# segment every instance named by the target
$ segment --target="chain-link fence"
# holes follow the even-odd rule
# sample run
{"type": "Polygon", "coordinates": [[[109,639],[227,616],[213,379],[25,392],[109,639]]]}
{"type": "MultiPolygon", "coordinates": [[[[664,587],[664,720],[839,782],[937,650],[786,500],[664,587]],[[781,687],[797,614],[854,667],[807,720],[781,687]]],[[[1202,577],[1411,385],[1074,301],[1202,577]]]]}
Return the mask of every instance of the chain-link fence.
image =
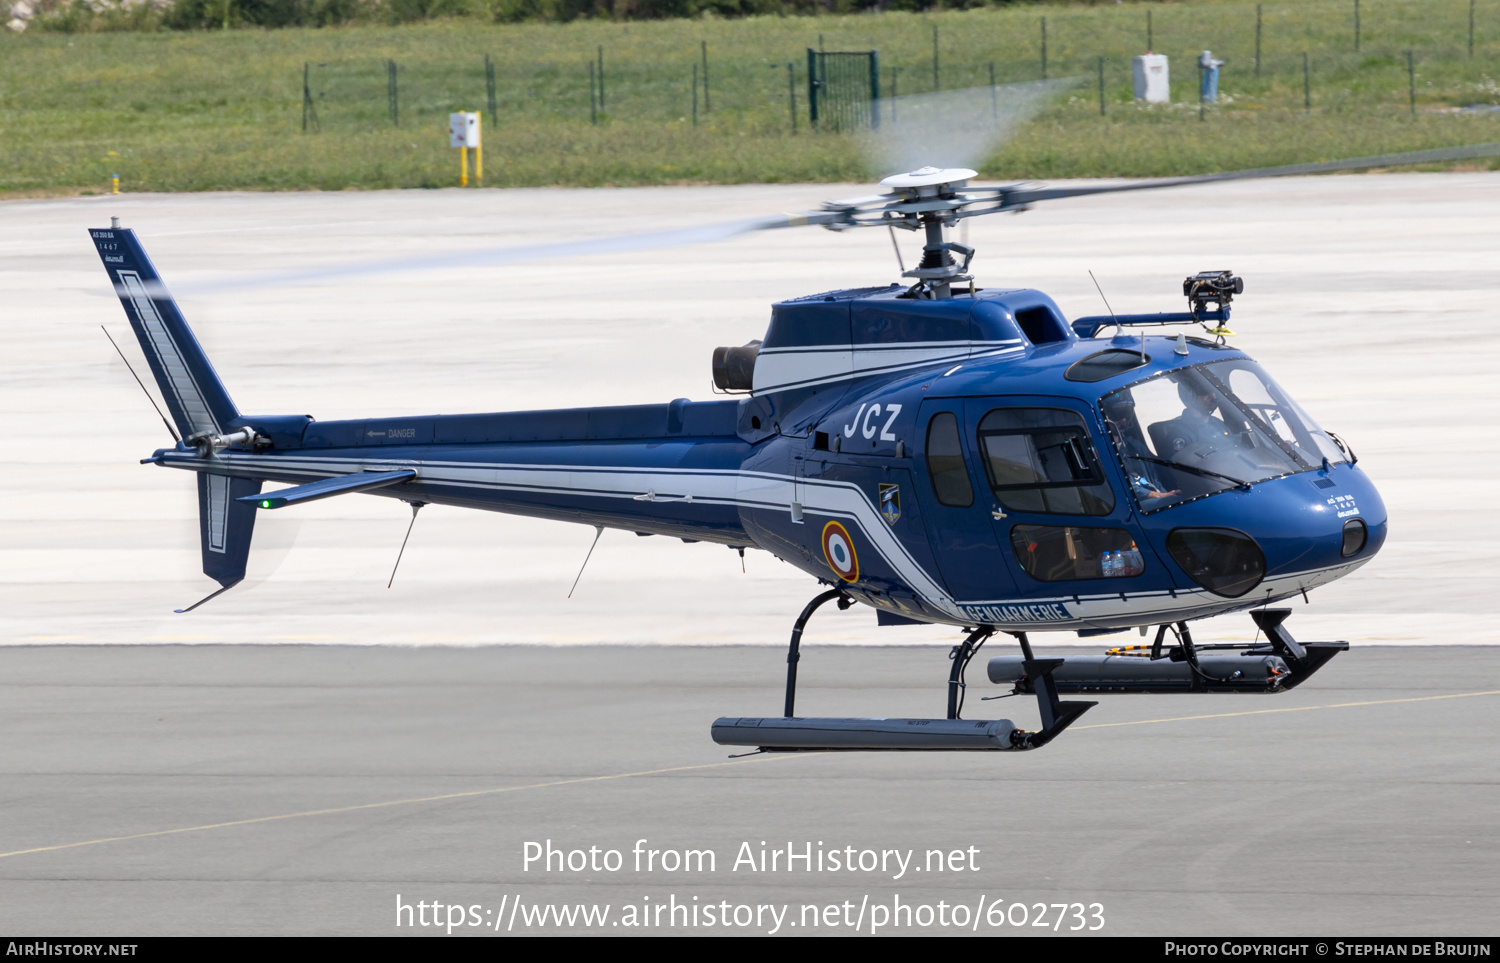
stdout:
{"type": "Polygon", "coordinates": [[[798,127],[806,126],[806,95],[788,84],[789,75],[799,87],[805,83],[805,65],[790,63],[737,64],[730,82],[716,82],[705,61],[611,63],[600,57],[581,63],[538,62],[519,68],[500,65],[488,57],[470,63],[368,60],[309,63],[304,66],[303,127],[307,131],[369,129],[380,126],[446,127],[449,112],[482,110],[492,127],[515,117],[561,118],[594,123],[617,122],[690,123],[698,110],[720,122],[744,126],[791,126],[794,110],[802,114],[798,127]]]}
{"type": "MultiPolygon", "coordinates": [[[[1078,79],[1074,103],[1095,104],[1104,112],[1133,105],[1130,58],[1070,50],[1033,57],[960,63],[938,60],[897,63],[875,51],[841,52],[808,51],[783,61],[710,58],[706,46],[699,57],[685,56],[680,60],[613,61],[603,48],[583,60],[515,65],[487,57],[470,62],[368,59],[307,63],[303,72],[302,124],[303,130],[366,130],[381,126],[445,129],[449,112],[483,110],[492,129],[518,118],[566,119],[582,123],[697,123],[700,113],[714,124],[750,130],[846,130],[900,119],[891,101],[905,95],[1063,77],[1078,79]]],[[[1481,111],[1500,104],[1500,56],[1484,51],[1471,56],[1465,48],[1373,49],[1367,44],[1359,51],[1312,50],[1268,57],[1229,57],[1221,70],[1217,109],[1277,109],[1311,111],[1481,111]]],[[[1168,50],[1172,98],[1176,108],[1199,108],[1198,50],[1168,50]]]]}

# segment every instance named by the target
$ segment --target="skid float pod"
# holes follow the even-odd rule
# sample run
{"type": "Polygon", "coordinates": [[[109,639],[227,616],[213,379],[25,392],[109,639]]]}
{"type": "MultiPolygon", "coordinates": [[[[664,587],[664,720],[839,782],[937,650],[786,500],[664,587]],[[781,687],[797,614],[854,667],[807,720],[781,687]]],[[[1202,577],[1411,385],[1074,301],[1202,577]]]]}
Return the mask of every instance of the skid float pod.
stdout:
{"type": "Polygon", "coordinates": [[[476,185],[482,184],[482,156],[480,114],[475,112],[450,113],[450,147],[456,148],[460,151],[461,171],[460,185],[466,187],[468,183],[468,149],[473,149],[475,158],[474,169],[476,185]]]}

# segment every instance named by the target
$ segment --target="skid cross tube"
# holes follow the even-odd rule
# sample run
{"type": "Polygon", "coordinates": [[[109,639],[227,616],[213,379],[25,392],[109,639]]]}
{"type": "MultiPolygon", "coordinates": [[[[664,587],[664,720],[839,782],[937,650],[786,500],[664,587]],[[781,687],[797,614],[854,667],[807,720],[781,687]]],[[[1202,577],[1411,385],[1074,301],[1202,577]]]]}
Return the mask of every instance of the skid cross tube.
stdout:
{"type": "Polygon", "coordinates": [[[1259,629],[1265,633],[1275,654],[1281,656],[1291,671],[1291,677],[1283,684],[1282,689],[1295,688],[1340,652],[1349,650],[1347,641],[1298,643],[1287,631],[1283,623],[1291,613],[1291,609],[1261,609],[1251,611],[1251,616],[1259,629]]]}
{"type": "Polygon", "coordinates": [[[797,667],[800,660],[800,640],[806,624],[817,609],[827,602],[836,598],[839,600],[838,606],[840,610],[845,610],[852,606],[853,600],[845,594],[841,588],[835,588],[822,593],[809,602],[796,621],[791,634],[787,659],[787,677],[784,713],[785,718],[793,718],[797,675],[797,667]]]}
{"type": "Polygon", "coordinates": [[[1174,661],[1186,661],[1193,671],[1190,691],[1204,691],[1202,673],[1198,661],[1197,652],[1186,621],[1180,621],[1173,626],[1170,622],[1159,625],[1150,656],[1152,660],[1168,658],[1174,661]],[[1163,644],[1166,632],[1170,629],[1176,636],[1180,644],[1163,653],[1163,644]]]}
{"type": "Polygon", "coordinates": [[[995,630],[988,627],[979,627],[970,631],[969,635],[958,645],[954,646],[949,656],[953,663],[950,673],[948,697],[947,718],[954,721],[960,717],[966,691],[965,672],[970,661],[995,630]]]}
{"type": "Polygon", "coordinates": [[[1276,656],[1283,660],[1287,671],[1270,691],[1284,691],[1299,685],[1339,653],[1349,649],[1346,641],[1298,643],[1289,633],[1283,623],[1291,613],[1291,609],[1257,609],[1249,613],[1260,631],[1266,635],[1266,642],[1195,645],[1186,622],[1160,624],[1150,651],[1150,659],[1187,663],[1192,673],[1189,688],[1190,692],[1208,692],[1233,689],[1231,678],[1217,678],[1203,670],[1199,656],[1206,650],[1243,650],[1245,656],[1276,656]],[[1165,646],[1165,636],[1171,630],[1177,639],[1177,645],[1165,646]]]}
{"type": "Polygon", "coordinates": [[[1035,659],[1026,632],[1011,633],[1019,642],[1024,658],[1023,667],[1026,679],[1037,697],[1041,717],[1042,729],[1038,732],[1022,734],[1019,730],[1012,737],[1018,749],[1034,749],[1046,745],[1088,710],[1099,703],[1078,701],[1063,702],[1059,700],[1057,685],[1051,674],[1065,663],[1064,659],[1035,659]]]}

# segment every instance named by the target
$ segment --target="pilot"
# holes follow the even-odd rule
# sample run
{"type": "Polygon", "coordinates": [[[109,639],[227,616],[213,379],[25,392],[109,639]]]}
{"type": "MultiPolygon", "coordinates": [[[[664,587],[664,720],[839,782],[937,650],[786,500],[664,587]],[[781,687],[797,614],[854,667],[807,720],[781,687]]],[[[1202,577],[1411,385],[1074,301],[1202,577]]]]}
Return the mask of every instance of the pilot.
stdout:
{"type": "Polygon", "coordinates": [[[1178,394],[1185,407],[1182,415],[1169,421],[1151,425],[1151,436],[1164,456],[1170,458],[1185,448],[1229,439],[1231,434],[1224,421],[1212,414],[1220,406],[1217,394],[1206,384],[1186,379],[1178,383],[1178,394]]]}
{"type": "Polygon", "coordinates": [[[1133,491],[1139,500],[1158,499],[1180,495],[1180,490],[1164,491],[1153,465],[1141,459],[1154,457],[1147,448],[1136,419],[1134,400],[1124,391],[1105,397],[1102,407],[1110,433],[1121,455],[1126,459],[1127,478],[1133,491]]]}

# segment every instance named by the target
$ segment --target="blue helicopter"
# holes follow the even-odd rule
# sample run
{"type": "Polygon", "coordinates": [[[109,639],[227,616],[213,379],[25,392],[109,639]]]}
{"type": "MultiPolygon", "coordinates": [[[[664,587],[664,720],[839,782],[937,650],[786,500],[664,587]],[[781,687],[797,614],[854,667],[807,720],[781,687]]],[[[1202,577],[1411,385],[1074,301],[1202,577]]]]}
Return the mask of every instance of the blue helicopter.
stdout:
{"type": "Polygon", "coordinates": [[[188,612],[243,580],[257,513],[360,492],[408,502],[476,508],[767,551],[826,585],[793,622],[783,716],[719,718],[711,729],[717,743],[765,750],[1026,750],[1047,744],[1096,702],[1060,700],[1070,692],[1282,692],[1305,681],[1348,643],[1295,641],[1275,604],[1352,573],[1377,554],[1388,532],[1385,505],[1348,444],[1316,423],[1255,360],[1226,343],[1231,306],[1244,284],[1229,271],[1198,272],[1184,281],[1185,311],[1067,319],[1052,299],[1036,289],[981,289],[968,271],[975,251],[946,234],[961,219],[1089,194],[1493,156],[1500,144],[1136,183],[1058,188],[971,186],[974,170],[923,168],[885,179],[881,193],[709,231],[713,237],[802,225],[920,231],[923,258],[894,284],[817,294],[776,303],[763,338],[713,352],[713,380],[728,399],[641,406],[325,421],[305,415],[246,415],[236,407],[133,231],[117,225],[89,231],[171,415],[161,415],[176,442],[142,461],[196,473],[203,571],[221,586],[188,612]],[[802,718],[794,712],[800,637],[813,612],[828,602],[875,608],[880,624],[939,623],[964,629],[950,655],[946,719],[802,718]],[[1007,720],[963,720],[966,668],[983,644],[999,632],[1015,638],[1021,654],[990,659],[987,677],[1037,698],[1042,726],[1029,733],[1007,720]],[[1036,658],[1027,633],[1067,631],[1088,636],[1156,628],[1153,642],[1081,657],[1036,658]],[[1190,621],[1247,610],[1259,629],[1253,644],[1194,644],[1190,621]],[[1188,330],[1148,336],[1145,329],[1176,324],[1188,330]]]}

